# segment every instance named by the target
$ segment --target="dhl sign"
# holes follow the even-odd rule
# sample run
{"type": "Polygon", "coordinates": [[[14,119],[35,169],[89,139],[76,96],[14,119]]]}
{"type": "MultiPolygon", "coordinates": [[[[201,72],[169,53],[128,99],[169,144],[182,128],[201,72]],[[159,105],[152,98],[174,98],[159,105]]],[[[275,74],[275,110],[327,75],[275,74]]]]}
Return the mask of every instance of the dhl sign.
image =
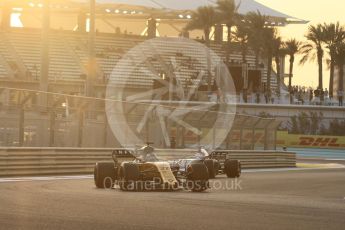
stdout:
{"type": "Polygon", "coordinates": [[[336,143],[338,142],[338,138],[322,138],[304,137],[300,137],[300,140],[299,145],[314,146],[321,146],[326,147],[324,146],[336,147],[340,147],[340,144],[336,143]]]}
{"type": "MultiPolygon", "coordinates": [[[[301,148],[305,147],[314,148],[343,149],[345,149],[345,136],[330,136],[308,135],[290,134],[285,131],[278,131],[277,136],[276,143],[278,147],[290,147],[301,148]]],[[[254,141],[255,144],[263,145],[265,141],[265,133],[262,131],[251,132],[249,131],[244,131],[241,135],[241,131],[234,131],[229,133],[228,140],[230,144],[239,144],[241,139],[242,144],[250,144],[254,141]],[[242,134],[242,139],[240,138],[242,134]]],[[[185,143],[196,143],[199,137],[195,134],[189,131],[185,133],[185,143]]],[[[172,136],[176,136],[176,131],[177,130],[173,129],[172,136]]],[[[204,132],[211,130],[203,130],[204,132]]]]}
{"type": "Polygon", "coordinates": [[[277,134],[277,146],[298,147],[304,147],[319,148],[340,149],[345,149],[345,136],[330,136],[304,135],[292,134],[288,134],[288,132],[280,132],[280,130],[277,134]]]}

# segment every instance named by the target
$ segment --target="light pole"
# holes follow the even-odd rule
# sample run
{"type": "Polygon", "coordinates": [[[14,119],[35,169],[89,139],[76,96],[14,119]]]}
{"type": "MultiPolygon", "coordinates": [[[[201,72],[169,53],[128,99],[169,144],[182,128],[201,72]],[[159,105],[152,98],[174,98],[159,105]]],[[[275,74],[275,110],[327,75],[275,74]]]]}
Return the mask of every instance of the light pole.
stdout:
{"type": "Polygon", "coordinates": [[[89,24],[89,36],[88,40],[89,58],[88,63],[89,61],[88,70],[88,74],[86,82],[86,95],[90,97],[94,96],[93,87],[96,77],[96,68],[95,47],[95,22],[96,0],[90,0],[90,4],[89,9],[90,7],[89,24]]]}
{"type": "MultiPolygon", "coordinates": [[[[42,37],[41,55],[41,59],[40,86],[40,90],[46,92],[48,91],[49,69],[49,41],[50,19],[50,10],[49,6],[50,0],[44,0],[43,13],[42,28],[42,32],[41,39],[42,37]]],[[[47,106],[47,96],[45,95],[41,95],[41,106],[47,106]]]]}

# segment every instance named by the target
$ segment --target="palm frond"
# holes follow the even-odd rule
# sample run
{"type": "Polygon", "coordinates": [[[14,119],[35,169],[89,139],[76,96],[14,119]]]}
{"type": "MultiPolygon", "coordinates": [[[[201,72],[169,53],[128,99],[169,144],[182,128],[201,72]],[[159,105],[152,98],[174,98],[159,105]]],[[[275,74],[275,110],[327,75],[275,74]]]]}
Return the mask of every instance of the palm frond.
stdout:
{"type": "Polygon", "coordinates": [[[237,20],[239,16],[238,11],[239,8],[241,3],[240,2],[237,6],[235,0],[217,0],[217,4],[216,9],[219,16],[219,21],[226,24],[228,26],[233,26],[237,20]]]}
{"type": "Polygon", "coordinates": [[[315,61],[317,54],[316,56],[316,51],[315,44],[311,43],[304,43],[300,48],[298,53],[302,55],[302,57],[299,63],[300,65],[304,65],[307,61],[315,61]]]}
{"type": "Polygon", "coordinates": [[[216,24],[218,20],[218,17],[213,7],[209,6],[201,6],[203,7],[199,7],[196,11],[192,13],[192,18],[187,24],[184,29],[188,31],[190,30],[194,30],[199,29],[203,30],[206,28],[210,28],[216,24]]]}
{"type": "Polygon", "coordinates": [[[299,52],[302,46],[302,43],[293,38],[290,38],[292,39],[287,40],[284,44],[286,48],[287,52],[290,56],[294,55],[299,52]]]}

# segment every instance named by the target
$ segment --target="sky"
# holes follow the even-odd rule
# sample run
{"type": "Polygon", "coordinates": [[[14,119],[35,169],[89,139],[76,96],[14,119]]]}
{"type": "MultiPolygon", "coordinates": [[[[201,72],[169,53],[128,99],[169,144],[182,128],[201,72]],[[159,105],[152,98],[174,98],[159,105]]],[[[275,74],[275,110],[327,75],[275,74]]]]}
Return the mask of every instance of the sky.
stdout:
{"type": "MultiPolygon", "coordinates": [[[[309,24],[336,22],[338,21],[345,26],[345,0],[326,0],[328,1],[320,0],[256,0],[256,1],[274,9],[294,17],[310,21],[310,23],[306,25],[288,25],[287,27],[280,29],[281,35],[284,39],[295,38],[304,41],[304,36],[307,30],[309,24]]],[[[298,63],[300,58],[297,57],[294,74],[293,83],[295,85],[300,85],[317,87],[318,83],[318,68],[315,62],[300,66],[298,63]]],[[[326,66],[324,72],[324,88],[328,88],[329,82],[329,72],[326,66]]],[[[288,72],[288,64],[286,67],[286,72],[288,72]]]]}

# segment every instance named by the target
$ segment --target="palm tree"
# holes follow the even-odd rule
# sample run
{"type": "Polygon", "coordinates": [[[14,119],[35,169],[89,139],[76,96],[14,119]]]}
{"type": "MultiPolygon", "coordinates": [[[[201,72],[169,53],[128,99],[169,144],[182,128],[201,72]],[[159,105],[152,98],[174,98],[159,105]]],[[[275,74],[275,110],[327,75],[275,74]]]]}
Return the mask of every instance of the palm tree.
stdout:
{"type": "Polygon", "coordinates": [[[240,4],[236,5],[235,1],[233,0],[217,0],[217,4],[216,8],[218,12],[219,16],[219,22],[225,24],[227,28],[227,45],[226,60],[228,63],[229,59],[231,42],[231,32],[232,28],[236,23],[239,16],[238,11],[240,4]]]}
{"type": "Polygon", "coordinates": [[[186,31],[199,29],[203,30],[205,38],[206,45],[209,45],[211,28],[217,23],[218,19],[217,14],[214,8],[210,6],[202,6],[198,8],[197,9],[197,10],[192,13],[192,18],[188,23],[185,28],[186,31]]]}
{"type": "Polygon", "coordinates": [[[235,41],[239,43],[241,48],[242,60],[243,64],[247,62],[246,58],[248,50],[249,29],[249,25],[245,22],[243,21],[239,21],[236,26],[236,30],[233,33],[235,41]]]}
{"type": "Polygon", "coordinates": [[[278,36],[273,39],[273,44],[272,42],[273,48],[273,54],[275,61],[276,65],[277,83],[277,92],[279,96],[280,94],[281,76],[281,71],[282,73],[281,66],[281,60],[285,57],[286,51],[286,49],[281,37],[279,36],[278,36]]]}
{"type": "Polygon", "coordinates": [[[330,97],[333,97],[333,87],[334,75],[335,65],[336,48],[338,44],[343,42],[345,38],[345,29],[342,25],[341,27],[339,22],[335,23],[328,23],[330,24],[324,23],[323,26],[324,38],[323,42],[324,41],[329,52],[330,60],[329,59],[330,72],[329,93],[330,97]]]}
{"type": "MultiPolygon", "coordinates": [[[[246,64],[247,62],[247,58],[248,46],[249,28],[248,23],[247,23],[244,21],[239,21],[236,26],[236,30],[233,33],[235,42],[236,41],[240,45],[242,57],[242,63],[246,64]]],[[[248,86],[247,85],[243,87],[243,98],[246,103],[247,101],[247,88],[248,86]]],[[[244,79],[244,76],[242,76],[242,79],[244,79]]],[[[242,67],[243,69],[243,64],[242,67]]],[[[242,73],[244,72],[243,70],[242,73]]]]}
{"type": "MultiPolygon", "coordinates": [[[[216,12],[214,8],[210,6],[204,6],[197,8],[197,10],[192,14],[192,18],[186,26],[185,29],[186,31],[191,30],[199,29],[203,30],[204,33],[206,46],[209,46],[210,40],[210,35],[211,29],[219,20],[216,12]]],[[[211,91],[212,86],[212,77],[210,72],[208,71],[207,75],[208,83],[208,91],[211,91]]],[[[209,71],[211,63],[210,58],[209,49],[206,50],[207,60],[207,68],[209,71]]]]}
{"type": "Polygon", "coordinates": [[[318,89],[321,90],[323,89],[323,63],[324,51],[323,47],[324,35],[323,29],[321,24],[317,24],[319,25],[313,25],[309,26],[307,35],[304,37],[306,37],[308,41],[301,47],[300,52],[303,55],[301,61],[300,59],[300,64],[305,64],[309,59],[309,61],[313,61],[317,59],[318,66],[318,70],[319,80],[318,89]]]}
{"type": "Polygon", "coordinates": [[[344,89],[343,85],[344,81],[344,74],[345,56],[345,44],[343,41],[342,43],[338,43],[335,47],[335,54],[334,56],[335,60],[335,64],[338,68],[339,69],[339,73],[338,90],[339,90],[343,91],[344,89]]]}
{"type": "Polygon", "coordinates": [[[273,52],[274,47],[273,45],[276,38],[276,31],[274,28],[270,28],[266,27],[268,28],[264,28],[263,35],[264,42],[263,45],[265,57],[267,58],[267,79],[266,77],[267,82],[266,83],[267,91],[270,95],[271,91],[271,78],[272,70],[273,52]]]}
{"type": "Polygon", "coordinates": [[[249,27],[249,34],[248,39],[249,43],[253,50],[255,54],[255,64],[256,68],[259,68],[259,58],[260,58],[264,42],[264,33],[266,26],[266,22],[268,21],[268,17],[264,15],[263,14],[262,16],[260,12],[249,12],[245,17],[245,21],[248,23],[249,27]]]}
{"type": "Polygon", "coordinates": [[[300,50],[302,43],[293,38],[288,40],[285,43],[286,52],[289,56],[289,85],[288,83],[289,91],[290,91],[292,87],[293,67],[294,69],[295,56],[300,50]]]}

